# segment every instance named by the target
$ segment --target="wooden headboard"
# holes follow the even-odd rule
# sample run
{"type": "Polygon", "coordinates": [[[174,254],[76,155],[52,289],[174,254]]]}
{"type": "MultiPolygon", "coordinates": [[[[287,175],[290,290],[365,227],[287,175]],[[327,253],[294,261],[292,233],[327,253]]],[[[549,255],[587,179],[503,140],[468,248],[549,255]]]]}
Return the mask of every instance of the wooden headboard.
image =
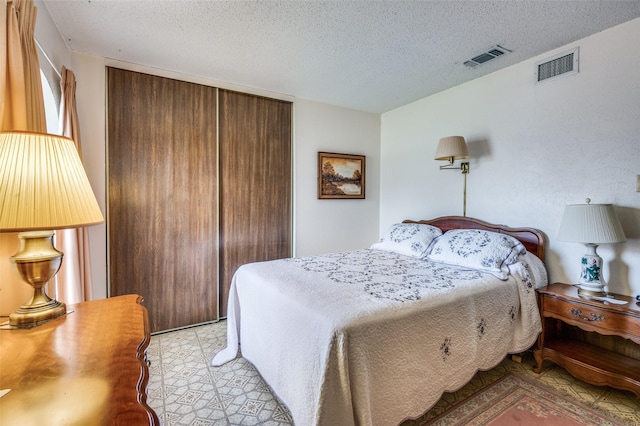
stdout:
{"type": "Polygon", "coordinates": [[[427,224],[438,227],[444,232],[453,229],[479,229],[492,231],[512,236],[522,242],[528,252],[535,254],[538,258],[544,261],[544,253],[546,240],[544,234],[539,230],[532,228],[513,228],[502,225],[491,224],[478,219],[458,216],[446,216],[428,220],[421,220],[417,221],[411,220],[406,220],[402,223],[414,223],[427,224]]]}

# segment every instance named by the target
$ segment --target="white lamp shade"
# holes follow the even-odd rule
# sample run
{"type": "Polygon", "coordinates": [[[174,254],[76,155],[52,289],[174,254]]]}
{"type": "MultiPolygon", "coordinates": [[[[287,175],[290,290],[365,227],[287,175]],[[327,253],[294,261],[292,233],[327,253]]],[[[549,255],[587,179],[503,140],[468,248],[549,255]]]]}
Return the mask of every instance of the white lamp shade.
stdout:
{"type": "Polygon", "coordinates": [[[435,160],[450,160],[451,158],[455,159],[464,159],[469,157],[467,146],[464,137],[460,136],[448,136],[440,139],[435,156],[435,160]]]}
{"type": "Polygon", "coordinates": [[[577,204],[575,205],[567,205],[565,208],[559,231],[558,238],[561,241],[598,244],[607,243],[616,243],[626,241],[626,237],[619,221],[611,204],[577,204]]]}
{"type": "Polygon", "coordinates": [[[61,136],[29,132],[9,132],[0,134],[0,231],[17,231],[50,230],[86,226],[103,222],[103,217],[79,157],[76,146],[72,140],[61,136]]]}

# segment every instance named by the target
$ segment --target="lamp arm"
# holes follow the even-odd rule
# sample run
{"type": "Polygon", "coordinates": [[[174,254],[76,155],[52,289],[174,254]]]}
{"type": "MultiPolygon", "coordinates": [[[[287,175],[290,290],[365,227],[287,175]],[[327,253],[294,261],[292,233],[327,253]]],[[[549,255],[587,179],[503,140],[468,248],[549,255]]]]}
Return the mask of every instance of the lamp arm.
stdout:
{"type": "Polygon", "coordinates": [[[463,175],[464,179],[463,188],[463,216],[467,217],[466,216],[466,199],[467,185],[466,178],[470,171],[470,162],[463,162],[457,167],[453,165],[454,157],[449,157],[450,164],[442,166],[440,166],[440,170],[460,170],[463,175]]]}
{"type": "Polygon", "coordinates": [[[454,166],[452,161],[450,164],[439,166],[440,170],[460,170],[464,174],[469,174],[470,170],[470,166],[469,162],[464,162],[459,165],[461,166],[454,166]]]}

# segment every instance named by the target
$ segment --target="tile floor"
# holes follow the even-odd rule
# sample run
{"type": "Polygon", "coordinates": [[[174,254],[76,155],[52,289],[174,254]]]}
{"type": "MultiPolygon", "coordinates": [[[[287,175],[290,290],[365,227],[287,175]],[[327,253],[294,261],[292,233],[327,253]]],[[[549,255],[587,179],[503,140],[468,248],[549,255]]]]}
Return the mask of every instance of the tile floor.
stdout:
{"type": "MultiPolygon", "coordinates": [[[[226,345],[226,322],[199,326],[152,336],[147,358],[151,361],[148,403],[157,413],[163,426],[183,425],[196,426],[216,425],[264,425],[277,426],[294,424],[287,409],[273,394],[250,363],[240,357],[220,367],[210,367],[209,362],[214,355],[226,345]]],[[[521,364],[512,361],[508,358],[497,367],[485,372],[479,372],[471,382],[457,392],[445,394],[437,404],[418,421],[407,421],[406,426],[421,424],[510,371],[532,377],[582,400],[592,407],[603,410],[620,419],[620,425],[640,425],[640,400],[631,393],[587,384],[572,377],[562,368],[549,364],[540,376],[532,371],[533,358],[526,354],[521,364]]]]}

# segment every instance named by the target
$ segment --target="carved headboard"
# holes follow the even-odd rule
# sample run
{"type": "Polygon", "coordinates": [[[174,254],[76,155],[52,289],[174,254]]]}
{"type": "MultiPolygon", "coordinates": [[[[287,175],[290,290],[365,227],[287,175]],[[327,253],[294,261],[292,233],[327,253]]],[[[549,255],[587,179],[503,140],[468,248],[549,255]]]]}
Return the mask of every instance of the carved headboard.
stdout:
{"type": "Polygon", "coordinates": [[[522,242],[528,252],[535,254],[538,258],[544,261],[544,255],[546,238],[542,232],[533,228],[513,228],[502,225],[491,224],[478,219],[458,216],[446,216],[428,220],[406,220],[402,223],[415,223],[428,224],[439,228],[444,232],[453,229],[479,229],[492,231],[512,236],[522,242]]]}

